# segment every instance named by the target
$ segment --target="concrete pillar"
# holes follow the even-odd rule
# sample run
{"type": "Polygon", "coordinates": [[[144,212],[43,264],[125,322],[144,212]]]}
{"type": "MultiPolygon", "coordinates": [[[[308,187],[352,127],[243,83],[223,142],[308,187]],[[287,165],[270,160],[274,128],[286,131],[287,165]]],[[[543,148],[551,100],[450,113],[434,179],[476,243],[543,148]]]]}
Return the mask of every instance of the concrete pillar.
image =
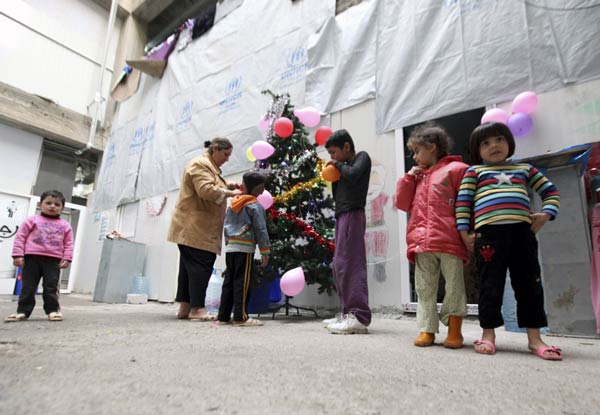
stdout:
{"type": "MultiPolygon", "coordinates": [[[[122,69],[126,64],[126,59],[136,59],[144,55],[144,47],[147,41],[145,25],[140,21],[130,12],[129,15],[123,18],[123,22],[121,29],[120,37],[115,59],[113,76],[111,80],[111,89],[115,84],[121,73],[122,69]]],[[[107,130],[109,129],[115,114],[117,103],[109,96],[107,101],[105,118],[107,130]]]]}
{"type": "Polygon", "coordinates": [[[361,0],[336,0],[336,15],[341,13],[347,9],[351,7],[361,3],[363,1],[361,0]]]}

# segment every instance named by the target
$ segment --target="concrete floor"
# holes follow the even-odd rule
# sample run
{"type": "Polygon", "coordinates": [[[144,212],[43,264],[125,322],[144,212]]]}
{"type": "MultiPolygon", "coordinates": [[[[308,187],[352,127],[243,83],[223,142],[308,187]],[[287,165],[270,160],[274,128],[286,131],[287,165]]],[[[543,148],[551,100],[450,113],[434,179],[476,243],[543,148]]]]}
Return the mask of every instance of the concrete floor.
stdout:
{"type": "MultiPolygon", "coordinates": [[[[179,321],[174,318],[177,306],[173,304],[117,305],[93,303],[88,296],[68,295],[61,298],[65,321],[49,322],[43,313],[40,299],[31,319],[25,322],[0,324],[0,414],[366,414],[600,414],[600,340],[546,336],[546,341],[564,349],[565,360],[561,362],[544,361],[527,352],[525,335],[498,330],[498,352],[494,357],[473,353],[472,342],[481,334],[477,322],[469,321],[464,324],[465,349],[449,350],[438,344],[429,348],[415,348],[411,342],[417,331],[414,317],[375,315],[368,335],[341,336],[329,334],[315,318],[306,317],[264,316],[265,326],[246,328],[216,326],[211,323],[179,321]]],[[[6,316],[17,309],[11,296],[0,296],[0,317],[6,316]]]]}

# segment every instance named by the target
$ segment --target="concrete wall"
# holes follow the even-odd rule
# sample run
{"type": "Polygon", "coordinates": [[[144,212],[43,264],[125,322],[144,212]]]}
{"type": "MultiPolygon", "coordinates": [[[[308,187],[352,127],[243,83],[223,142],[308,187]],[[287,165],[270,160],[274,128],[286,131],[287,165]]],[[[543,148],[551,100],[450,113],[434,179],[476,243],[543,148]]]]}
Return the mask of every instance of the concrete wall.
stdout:
{"type": "MultiPolygon", "coordinates": [[[[61,105],[83,114],[88,114],[87,106],[92,102],[98,85],[101,63],[108,20],[108,11],[93,2],[84,0],[12,0],[0,2],[0,78],[4,82],[28,92],[43,96],[61,105]]],[[[120,23],[117,18],[108,55],[109,59],[104,82],[104,97],[108,94],[113,70],[112,66],[119,37],[120,23]]]]}

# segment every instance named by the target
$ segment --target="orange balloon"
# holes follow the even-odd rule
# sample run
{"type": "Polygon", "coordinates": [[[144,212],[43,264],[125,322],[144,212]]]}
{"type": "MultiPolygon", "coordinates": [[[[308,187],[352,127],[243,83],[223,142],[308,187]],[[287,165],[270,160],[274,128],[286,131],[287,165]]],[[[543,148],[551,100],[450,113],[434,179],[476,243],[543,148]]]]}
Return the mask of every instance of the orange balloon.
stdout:
{"type": "Polygon", "coordinates": [[[338,181],[341,177],[341,174],[339,170],[333,165],[328,165],[323,169],[321,174],[322,174],[323,179],[330,182],[334,182],[338,181]]]}

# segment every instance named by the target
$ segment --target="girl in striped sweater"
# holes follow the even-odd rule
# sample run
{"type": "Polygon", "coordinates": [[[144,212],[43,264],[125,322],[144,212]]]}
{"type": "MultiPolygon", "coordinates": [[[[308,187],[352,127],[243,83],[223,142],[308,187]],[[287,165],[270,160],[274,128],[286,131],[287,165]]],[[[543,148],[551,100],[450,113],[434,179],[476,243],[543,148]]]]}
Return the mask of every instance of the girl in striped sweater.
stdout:
{"type": "Polygon", "coordinates": [[[483,354],[495,354],[495,328],[504,325],[501,310],[507,268],[510,272],[511,284],[516,294],[518,326],[527,328],[528,346],[532,353],[545,360],[562,360],[561,350],[556,347],[546,345],[541,338],[540,328],[547,326],[540,266],[538,259],[538,244],[535,235],[548,221],[556,217],[560,203],[559,190],[538,170],[529,164],[514,162],[509,159],[515,152],[515,141],[511,132],[504,123],[485,123],[475,129],[470,138],[470,152],[473,166],[466,170],[460,186],[456,204],[457,226],[466,247],[475,253],[477,271],[479,275],[479,321],[483,330],[482,339],[475,342],[475,352],[483,354]],[[537,192],[542,199],[542,208],[538,214],[531,211],[528,187],[537,192]]]}

